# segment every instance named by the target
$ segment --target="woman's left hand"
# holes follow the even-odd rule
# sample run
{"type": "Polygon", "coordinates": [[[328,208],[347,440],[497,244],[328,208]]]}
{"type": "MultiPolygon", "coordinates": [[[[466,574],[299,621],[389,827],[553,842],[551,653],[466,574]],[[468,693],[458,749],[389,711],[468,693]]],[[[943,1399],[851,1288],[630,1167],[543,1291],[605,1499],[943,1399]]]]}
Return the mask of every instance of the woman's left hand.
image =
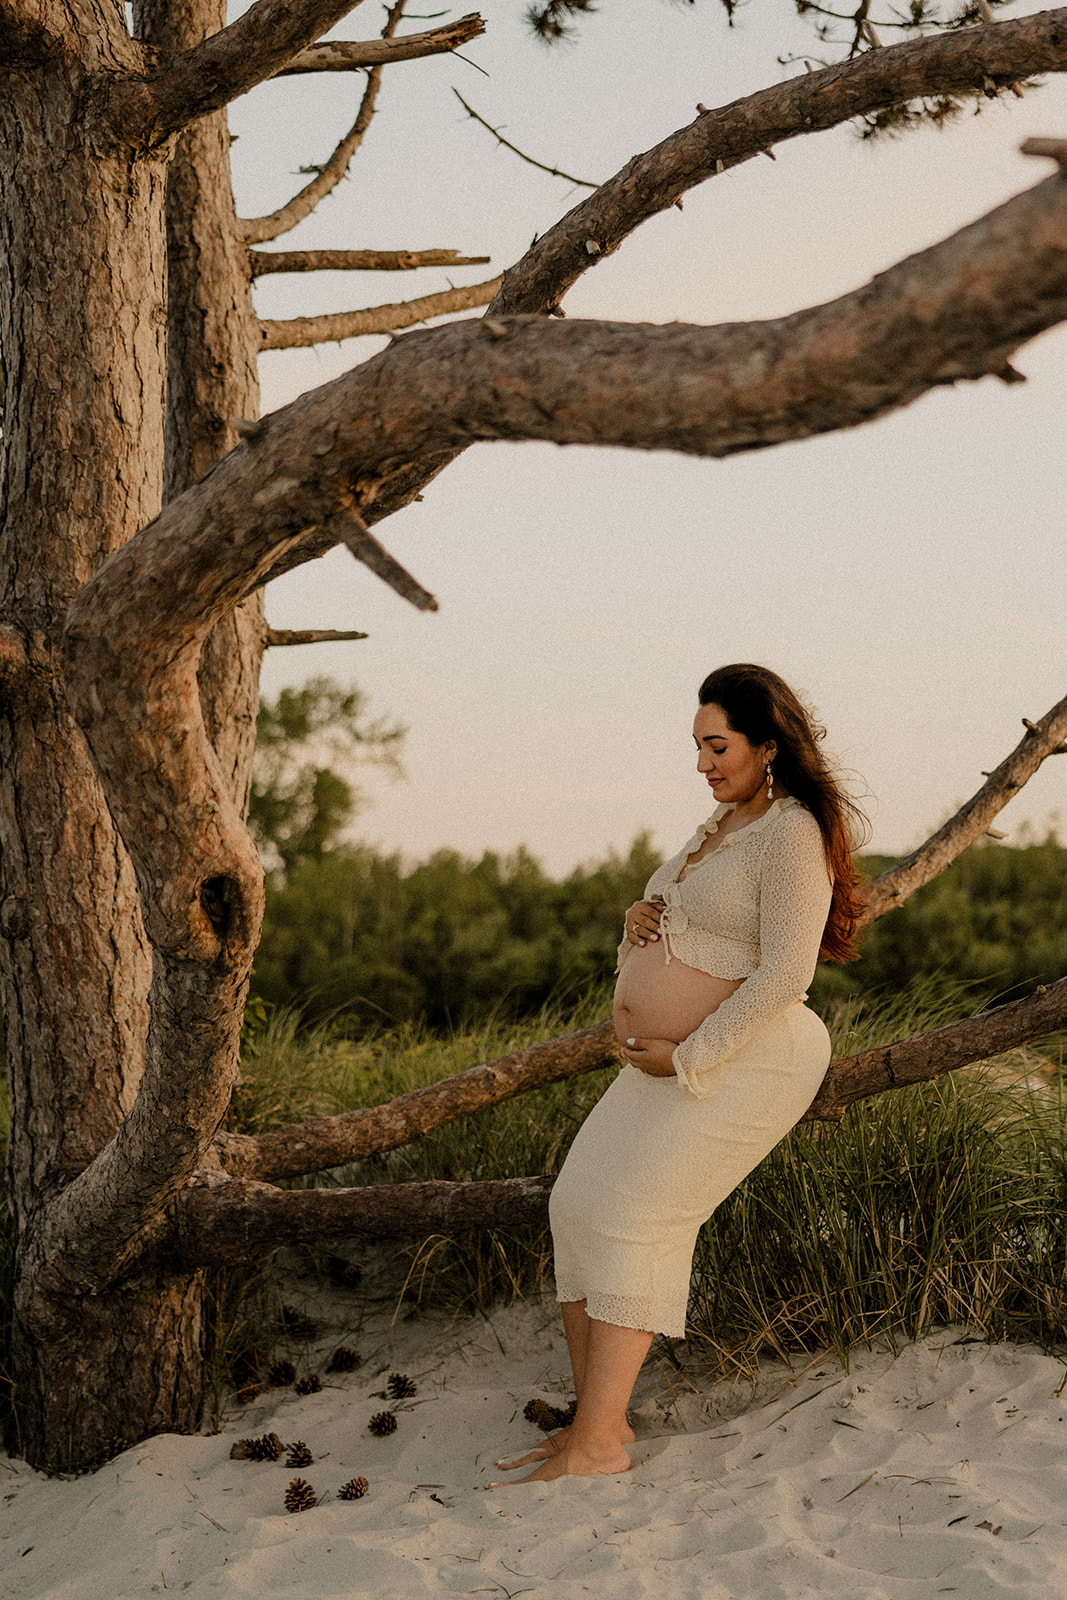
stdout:
{"type": "Polygon", "coordinates": [[[634,1066],[648,1075],[658,1077],[671,1077],[676,1075],[672,1057],[678,1043],[672,1040],[652,1038],[629,1039],[620,1047],[622,1055],[634,1066]]]}

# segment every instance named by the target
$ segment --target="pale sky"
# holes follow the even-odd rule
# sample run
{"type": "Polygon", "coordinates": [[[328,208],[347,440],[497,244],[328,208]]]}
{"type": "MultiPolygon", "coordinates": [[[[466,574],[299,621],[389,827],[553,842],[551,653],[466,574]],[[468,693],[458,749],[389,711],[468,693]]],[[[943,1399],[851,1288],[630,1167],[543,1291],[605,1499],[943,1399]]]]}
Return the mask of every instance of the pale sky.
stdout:
{"type": "MultiPolygon", "coordinates": [[[[268,652],[264,693],[322,672],[366,689],[374,710],[407,724],[406,783],[365,775],[376,804],[360,818],[359,836],[416,860],[445,845],[473,855],[525,843],[554,874],[626,846],[642,827],[670,854],[711,807],[695,768],[691,731],[697,684],[715,664],[749,658],[775,667],[815,705],[842,765],[856,773],[881,851],[909,849],[973,791],[1034,720],[1067,691],[1063,467],[1067,329],[1024,346],[1014,362],[1030,381],[1010,388],[993,379],[931,394],[907,410],[856,430],[718,462],[665,454],[499,443],[476,445],[430,486],[423,501],[378,527],[379,537],[440,599],[438,615],[418,614],[339,551],[269,586],[268,614],[275,627],[366,628],[366,642],[268,652]]],[[[320,274],[262,279],[256,294],[263,316],[292,316],[405,299],[502,270],[584,193],[518,162],[464,115],[450,86],[538,160],[599,181],[708,106],[723,104],[793,71],[775,57],[815,46],[780,0],[753,0],[730,31],[718,5],[628,0],[582,22],[578,43],[547,51],[524,30],[520,0],[490,0],[487,35],[462,51],[483,70],[447,56],[397,65],[386,74],[376,119],[345,183],[281,247],[453,248],[492,256],[492,266],[401,274],[320,274]]],[[[1051,164],[1017,154],[1024,137],[1067,133],[1067,85],[1061,77],[1022,99],[991,104],[946,130],[869,144],[848,127],[793,143],[704,184],[585,276],[564,302],[570,316],[712,323],[773,317],[843,294],[1048,175],[1051,164]]],[[[235,182],[243,215],[272,210],[302,182],[295,169],[324,160],[351,119],[363,77],[325,75],[267,85],[233,107],[235,182]]],[[[372,338],[262,359],[265,410],[371,357],[385,341],[372,338]]],[[[1067,759],[1050,759],[997,823],[1011,838],[1067,809],[1067,759]]],[[[367,3],[336,33],[372,38],[381,22],[367,3]]]]}

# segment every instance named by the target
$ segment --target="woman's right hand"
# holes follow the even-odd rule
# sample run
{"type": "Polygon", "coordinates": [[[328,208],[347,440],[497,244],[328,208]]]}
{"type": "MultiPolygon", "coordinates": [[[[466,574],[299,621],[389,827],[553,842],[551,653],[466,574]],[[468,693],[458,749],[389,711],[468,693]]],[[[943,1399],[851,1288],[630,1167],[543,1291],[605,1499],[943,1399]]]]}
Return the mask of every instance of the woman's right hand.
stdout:
{"type": "Polygon", "coordinates": [[[643,900],[635,903],[628,908],[625,921],[626,937],[630,943],[642,948],[649,942],[657,942],[659,938],[659,926],[663,907],[653,901],[643,900]]]}

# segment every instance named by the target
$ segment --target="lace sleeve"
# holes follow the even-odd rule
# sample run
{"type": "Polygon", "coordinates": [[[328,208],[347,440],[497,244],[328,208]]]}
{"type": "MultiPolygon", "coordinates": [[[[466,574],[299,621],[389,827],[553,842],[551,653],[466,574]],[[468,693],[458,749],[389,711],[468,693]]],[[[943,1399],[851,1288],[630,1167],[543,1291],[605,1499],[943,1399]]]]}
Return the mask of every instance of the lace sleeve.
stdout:
{"type": "Polygon", "coordinates": [[[760,889],[760,963],[756,971],[691,1033],[672,1053],[677,1075],[698,1098],[710,1093],[709,1073],[728,1058],[764,1023],[783,1013],[791,1004],[803,998],[813,976],[830,903],[831,888],[820,830],[811,814],[798,805],[784,811],[766,838],[760,889]]]}

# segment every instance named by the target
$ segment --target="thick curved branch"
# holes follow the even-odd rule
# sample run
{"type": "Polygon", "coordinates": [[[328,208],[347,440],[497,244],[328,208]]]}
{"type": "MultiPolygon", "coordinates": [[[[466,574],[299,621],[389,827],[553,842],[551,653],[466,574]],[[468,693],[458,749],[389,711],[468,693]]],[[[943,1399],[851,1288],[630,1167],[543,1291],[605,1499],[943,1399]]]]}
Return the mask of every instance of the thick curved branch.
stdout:
{"type": "Polygon", "coordinates": [[[221,1132],[216,1138],[216,1150],[227,1172],[243,1178],[276,1181],[339,1166],[411,1143],[450,1121],[552,1082],[619,1063],[611,1023],[606,1023],[502,1057],[437,1083],[404,1094],[387,1103],[354,1112],[324,1117],[254,1136],[221,1132]]]}
{"type": "Polygon", "coordinates": [[[284,320],[262,320],[260,324],[262,350],[304,348],[326,342],[405,329],[439,316],[488,305],[503,280],[498,276],[483,283],[440,291],[405,302],[391,303],[360,310],[284,320]]]}
{"type": "MultiPolygon", "coordinates": [[[[372,119],[381,82],[382,68],[377,66],[370,71],[354,124],[337,146],[325,165],[316,169],[313,179],[285,205],[270,215],[240,222],[241,237],[249,245],[271,240],[292,229],[309,215],[323,198],[332,191],[345,176],[352,157],[361,144],[372,119]]],[[[390,38],[400,19],[403,0],[390,9],[382,39],[390,38]]]]}
{"type": "Polygon", "coordinates": [[[613,251],[646,219],[675,205],[687,190],[785,140],[822,129],[920,96],[983,90],[988,82],[1004,86],[1035,73],[1067,70],[1067,9],[1062,8],[1008,21],[956,31],[867,52],[849,61],[806,74],[703,114],[647,152],[636,157],[534,243],[523,259],[508,271],[490,314],[551,311],[584,270],[613,251]]]}
{"type": "MultiPolygon", "coordinates": [[[[582,272],[651,216],[676,203],[683,191],[787,138],[822,129],[900,103],[901,98],[957,92],[1044,72],[1067,70],[1067,8],[1009,22],[920,39],[802,76],[701,116],[628,165],[539,239],[509,272],[489,312],[537,313],[558,308],[560,298],[582,272]]],[[[375,506],[367,508],[367,520],[374,524],[410,503],[458,455],[462,445],[410,460],[379,493],[375,506]]],[[[279,558],[270,576],[277,576],[302,560],[315,558],[329,547],[312,539],[295,555],[279,558]]]]}
{"type": "Polygon", "coordinates": [[[486,31],[484,21],[478,13],[473,13],[434,29],[396,39],[365,41],[327,41],[311,46],[289,61],[277,75],[348,71],[454,51],[486,31]]]}
{"type": "Polygon", "coordinates": [[[293,273],[324,270],[359,271],[406,271],[435,266],[462,266],[488,263],[490,256],[466,257],[451,249],[429,249],[423,251],[341,250],[287,251],[265,252],[250,250],[249,259],[253,278],[276,273],[293,273]]]}
{"type": "MultiPolygon", "coordinates": [[[[205,1174],[205,1180],[184,1190],[175,1206],[175,1252],[187,1266],[234,1264],[264,1259],[283,1245],[368,1234],[376,1237],[441,1231],[449,1233],[482,1226],[513,1226],[544,1221],[553,1178],[537,1176],[475,1183],[429,1182],[347,1189],[280,1190],[266,1184],[205,1174]]],[[[168,1240],[167,1259],[172,1260],[172,1246],[168,1240]]]]}
{"type": "Polygon", "coordinates": [[[1027,732],[1015,749],[988,777],[987,782],[941,828],[910,855],[864,885],[867,905],[859,925],[863,926],[888,912],[945,869],[962,851],[985,832],[996,815],[1035,772],[1049,755],[1067,752],[1067,696],[1045,714],[1037,724],[1026,721],[1027,732]]]}
{"type": "Polygon", "coordinates": [[[128,145],[157,145],[199,118],[223,107],[252,88],[276,75],[296,56],[358,6],[362,0],[256,0],[240,18],[201,43],[172,57],[160,71],[143,78],[127,77],[110,83],[103,92],[102,117],[109,123],[115,137],[128,145]]]}

